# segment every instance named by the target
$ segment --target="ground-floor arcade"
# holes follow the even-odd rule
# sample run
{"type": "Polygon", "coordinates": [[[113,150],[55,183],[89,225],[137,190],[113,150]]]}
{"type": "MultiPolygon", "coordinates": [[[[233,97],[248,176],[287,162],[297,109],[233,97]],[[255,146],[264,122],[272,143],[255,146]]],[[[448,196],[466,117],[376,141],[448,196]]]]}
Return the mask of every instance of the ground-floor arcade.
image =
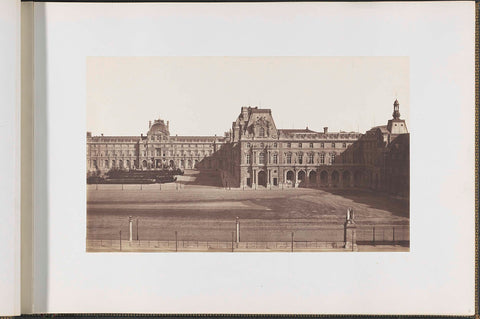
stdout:
{"type": "Polygon", "coordinates": [[[260,188],[263,187],[307,187],[320,188],[324,187],[343,188],[368,188],[377,189],[381,187],[382,181],[380,171],[373,169],[366,169],[363,167],[321,165],[323,166],[309,167],[271,166],[249,166],[240,168],[240,174],[238,183],[240,187],[260,188]]]}

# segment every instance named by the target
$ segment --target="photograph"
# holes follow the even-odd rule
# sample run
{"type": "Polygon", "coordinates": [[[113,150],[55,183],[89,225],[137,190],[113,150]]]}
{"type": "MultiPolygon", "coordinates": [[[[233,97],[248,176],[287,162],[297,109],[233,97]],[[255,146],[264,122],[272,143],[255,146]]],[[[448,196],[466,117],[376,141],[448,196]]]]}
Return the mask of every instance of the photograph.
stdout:
{"type": "Polygon", "coordinates": [[[410,210],[409,57],[194,57],[91,57],[86,62],[87,95],[86,152],[87,211],[86,252],[307,252],[361,251],[408,252],[410,248],[410,210]]]}

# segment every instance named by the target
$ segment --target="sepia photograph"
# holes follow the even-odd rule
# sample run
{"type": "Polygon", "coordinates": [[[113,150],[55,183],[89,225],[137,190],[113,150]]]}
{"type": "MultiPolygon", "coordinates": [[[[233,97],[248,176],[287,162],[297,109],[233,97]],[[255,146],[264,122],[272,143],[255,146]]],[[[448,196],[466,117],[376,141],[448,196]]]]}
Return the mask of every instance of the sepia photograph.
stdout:
{"type": "Polygon", "coordinates": [[[410,251],[410,210],[409,57],[214,57],[88,57],[86,65],[87,92],[86,155],[87,211],[86,252],[315,252],[410,251]]]}

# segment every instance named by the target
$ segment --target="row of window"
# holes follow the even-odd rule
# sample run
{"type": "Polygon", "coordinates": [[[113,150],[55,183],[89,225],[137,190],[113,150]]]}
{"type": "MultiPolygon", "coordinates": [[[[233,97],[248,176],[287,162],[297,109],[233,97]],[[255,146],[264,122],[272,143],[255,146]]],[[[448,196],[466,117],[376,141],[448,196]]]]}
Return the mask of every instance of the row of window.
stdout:
{"type": "MultiPolygon", "coordinates": [[[[266,158],[265,153],[261,152],[258,157],[258,163],[261,164],[266,164],[266,158]]],[[[290,164],[292,164],[292,155],[291,153],[287,153],[285,157],[285,163],[290,164]]],[[[307,164],[313,164],[314,162],[314,154],[308,154],[307,157],[307,164]]],[[[333,153],[329,155],[329,164],[333,164],[336,155],[337,154],[333,153]]],[[[277,154],[273,154],[272,159],[272,164],[278,164],[278,156],[277,154]]],[[[319,161],[320,164],[325,164],[325,154],[320,154],[319,161]]],[[[251,161],[252,157],[249,153],[246,156],[246,164],[252,164],[251,161]]],[[[304,156],[299,156],[298,158],[297,156],[298,164],[304,164],[303,157],[304,156]]]]}
{"type": "MultiPolygon", "coordinates": [[[[293,143],[289,142],[285,144],[287,148],[291,148],[293,143]]],[[[298,143],[298,148],[303,148],[303,143],[298,143]]],[[[314,143],[309,143],[309,148],[314,148],[314,143]]],[[[323,148],[325,147],[325,143],[321,142],[323,143],[320,143],[320,147],[323,148]]],[[[336,147],[336,143],[332,142],[334,143],[331,143],[331,147],[334,148],[336,147]]],[[[342,143],[342,147],[345,148],[347,147],[347,143],[342,143]]],[[[266,145],[264,143],[260,143],[260,148],[262,148],[266,145]]],[[[273,143],[273,148],[277,148],[277,143],[273,143]]],[[[251,147],[251,143],[247,143],[247,147],[249,148],[251,147]]]]}

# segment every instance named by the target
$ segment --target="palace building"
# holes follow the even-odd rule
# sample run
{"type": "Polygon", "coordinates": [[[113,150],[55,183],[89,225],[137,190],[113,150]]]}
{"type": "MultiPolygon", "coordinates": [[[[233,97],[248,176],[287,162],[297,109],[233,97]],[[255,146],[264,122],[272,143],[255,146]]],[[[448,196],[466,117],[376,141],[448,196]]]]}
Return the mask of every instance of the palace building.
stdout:
{"type": "Polygon", "coordinates": [[[308,129],[281,129],[276,127],[271,110],[254,107],[242,107],[239,115],[229,131],[222,136],[170,136],[169,123],[160,119],[149,123],[149,129],[146,135],[136,136],[93,136],[87,132],[87,163],[88,171],[107,171],[112,168],[131,170],[152,170],[169,168],[192,169],[214,169],[221,172],[222,185],[230,187],[270,188],[275,187],[359,187],[379,189],[404,194],[408,184],[409,165],[408,152],[408,132],[405,121],[400,118],[399,103],[395,100],[393,117],[386,125],[375,127],[364,134],[357,132],[329,132],[326,126],[322,133],[308,129]]]}
{"type": "Polygon", "coordinates": [[[226,137],[208,136],[171,136],[169,132],[169,123],[159,119],[149,123],[149,129],[147,135],[134,136],[93,136],[87,131],[87,165],[89,171],[107,171],[113,168],[129,170],[146,170],[161,169],[169,167],[186,169],[201,168],[217,168],[215,154],[226,141],[226,137]]]}

